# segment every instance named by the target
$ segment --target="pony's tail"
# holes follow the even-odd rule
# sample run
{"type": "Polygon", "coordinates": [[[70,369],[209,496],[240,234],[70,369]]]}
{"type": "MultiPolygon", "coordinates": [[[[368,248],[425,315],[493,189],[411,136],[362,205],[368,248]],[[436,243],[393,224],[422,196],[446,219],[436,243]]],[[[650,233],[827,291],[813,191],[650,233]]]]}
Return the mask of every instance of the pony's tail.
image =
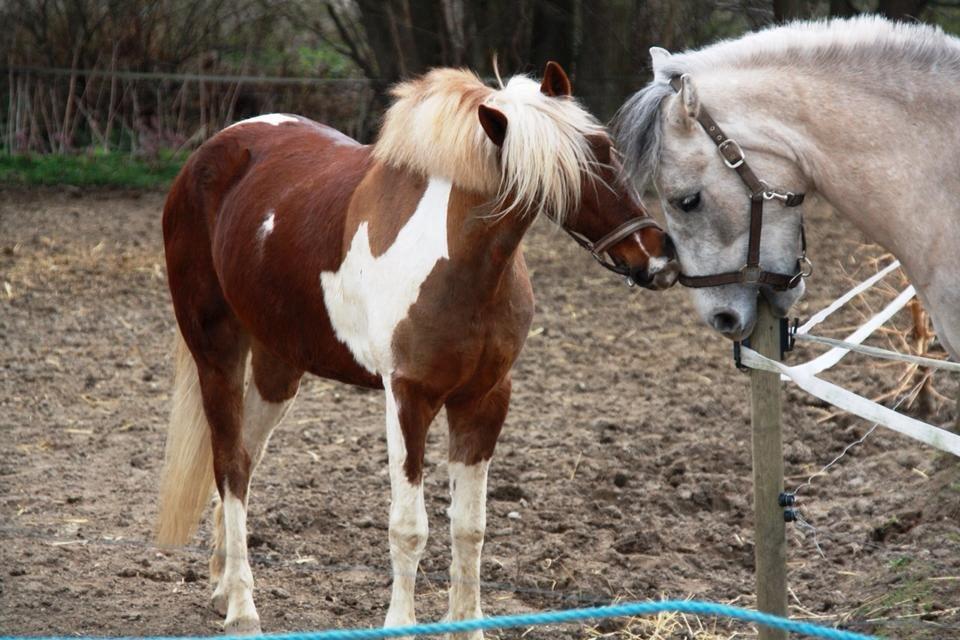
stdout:
{"type": "Polygon", "coordinates": [[[183,545],[190,539],[210,498],[214,482],[213,460],[210,431],[204,411],[196,365],[178,329],[175,350],[175,377],[172,398],[172,406],[166,443],[164,464],[161,477],[157,531],[157,540],[159,545],[183,545]]]}

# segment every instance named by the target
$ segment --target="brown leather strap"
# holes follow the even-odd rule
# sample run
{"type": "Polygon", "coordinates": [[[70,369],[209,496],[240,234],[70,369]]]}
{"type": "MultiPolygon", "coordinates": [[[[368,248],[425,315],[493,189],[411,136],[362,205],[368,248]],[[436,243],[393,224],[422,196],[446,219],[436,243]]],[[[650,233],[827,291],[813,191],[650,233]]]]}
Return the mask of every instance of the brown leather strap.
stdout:
{"type": "Polygon", "coordinates": [[[799,282],[799,273],[792,275],[764,271],[756,267],[752,269],[745,267],[738,271],[698,276],[692,276],[680,273],[678,280],[684,287],[699,288],[713,287],[731,284],[751,284],[768,286],[774,289],[783,290],[795,287],[799,282]]]}
{"type": "MultiPolygon", "coordinates": [[[[697,119],[701,126],[715,144],[725,164],[736,171],[750,192],[750,222],[747,259],[746,264],[738,271],[698,276],[680,274],[679,281],[684,286],[695,288],[711,287],[732,284],[752,284],[763,285],[780,290],[790,289],[796,286],[805,274],[802,263],[805,258],[806,243],[804,229],[801,221],[801,235],[802,253],[797,262],[797,272],[793,274],[781,274],[763,270],[760,265],[760,248],[762,233],[764,200],[770,198],[782,199],[787,207],[799,206],[804,201],[804,194],[782,193],[773,192],[765,183],[758,178],[746,161],[743,150],[737,142],[726,135],[701,103],[697,119]]],[[[682,78],[674,75],[669,84],[678,94],[682,94],[682,78]]]]}
{"type": "Polygon", "coordinates": [[[608,250],[637,231],[650,227],[662,229],[656,220],[650,217],[636,217],[622,224],[598,240],[593,242],[580,233],[564,226],[562,227],[579,245],[588,250],[599,263],[609,270],[620,275],[629,276],[630,270],[613,262],[609,257],[605,257],[608,250]]]}
{"type": "MultiPolygon", "coordinates": [[[[726,135],[705,107],[701,103],[697,119],[704,130],[718,148],[720,154],[727,166],[735,170],[751,192],[751,196],[759,195],[765,191],[765,187],[747,163],[742,149],[738,143],[726,135]]],[[[680,76],[674,76],[670,82],[671,86],[680,94],[682,86],[682,80],[680,76]]]]}
{"type": "Polygon", "coordinates": [[[748,267],[760,265],[760,241],[762,233],[763,213],[763,197],[755,195],[751,199],[751,208],[749,238],[747,260],[746,264],[748,267]]]}
{"type": "Polygon", "coordinates": [[[630,220],[615,229],[600,239],[592,243],[592,251],[596,253],[602,253],[606,251],[611,247],[632,234],[643,229],[652,227],[660,230],[660,226],[653,218],[647,217],[638,217],[630,220]]]}

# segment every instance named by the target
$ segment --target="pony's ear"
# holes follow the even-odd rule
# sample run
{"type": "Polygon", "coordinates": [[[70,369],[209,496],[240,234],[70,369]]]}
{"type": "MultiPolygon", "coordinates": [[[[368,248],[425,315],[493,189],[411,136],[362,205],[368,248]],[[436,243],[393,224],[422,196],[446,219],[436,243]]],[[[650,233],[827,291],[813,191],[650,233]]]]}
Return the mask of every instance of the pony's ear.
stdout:
{"type": "Polygon", "coordinates": [[[699,115],[700,111],[700,101],[698,93],[693,81],[689,74],[684,74],[681,78],[681,87],[679,92],[675,97],[672,103],[670,115],[673,121],[679,125],[689,128],[694,126],[699,115]]]}
{"type": "Polygon", "coordinates": [[[558,63],[550,60],[546,65],[540,89],[545,95],[553,97],[568,97],[572,95],[572,85],[566,73],[558,63]]]}
{"type": "Polygon", "coordinates": [[[658,75],[658,73],[663,64],[669,59],[671,55],[669,51],[663,48],[654,46],[649,49],[649,53],[651,58],[651,63],[654,75],[658,75]]]}
{"type": "Polygon", "coordinates": [[[481,103],[478,108],[478,117],[481,125],[490,140],[498,147],[502,147],[507,131],[508,120],[505,114],[497,109],[481,103]]]}

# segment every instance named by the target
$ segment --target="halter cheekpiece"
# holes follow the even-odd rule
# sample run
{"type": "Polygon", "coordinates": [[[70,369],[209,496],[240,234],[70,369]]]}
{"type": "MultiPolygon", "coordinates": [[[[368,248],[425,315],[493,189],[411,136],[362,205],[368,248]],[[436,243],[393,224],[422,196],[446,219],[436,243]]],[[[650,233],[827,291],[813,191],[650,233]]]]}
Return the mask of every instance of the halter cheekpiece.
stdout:
{"type": "MultiPolygon", "coordinates": [[[[735,170],[750,192],[750,225],[747,260],[740,270],[716,274],[692,276],[681,273],[678,281],[686,287],[695,288],[715,287],[730,284],[763,285],[779,291],[789,290],[795,287],[812,272],[812,265],[806,255],[806,242],[803,221],[801,217],[800,236],[801,253],[798,258],[796,270],[792,275],[763,270],[760,264],[760,244],[762,231],[764,203],[769,200],[781,200],[787,208],[799,206],[804,201],[804,194],[772,189],[768,184],[759,179],[747,163],[744,152],[738,143],[726,135],[705,108],[701,105],[697,119],[701,126],[716,146],[725,165],[729,168],[735,170]]],[[[670,81],[671,87],[680,94],[682,86],[681,76],[673,76],[670,81]]]]}
{"type": "Polygon", "coordinates": [[[581,246],[589,251],[599,264],[611,271],[627,278],[627,284],[632,287],[635,283],[630,276],[630,268],[616,263],[609,257],[608,250],[612,247],[632,234],[645,228],[654,228],[662,230],[659,224],[651,217],[636,217],[622,224],[598,240],[593,242],[581,234],[564,226],[561,227],[581,246]]]}

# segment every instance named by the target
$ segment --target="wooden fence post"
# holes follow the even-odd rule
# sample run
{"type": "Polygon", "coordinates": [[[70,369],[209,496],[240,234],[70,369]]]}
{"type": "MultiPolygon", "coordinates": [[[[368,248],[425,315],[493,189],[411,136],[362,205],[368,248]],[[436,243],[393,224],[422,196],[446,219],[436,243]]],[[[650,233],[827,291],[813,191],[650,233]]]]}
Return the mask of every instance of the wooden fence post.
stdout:
{"type": "MultiPolygon", "coordinates": [[[[755,527],[755,552],[757,607],[759,611],[785,617],[787,613],[785,524],[782,508],[778,504],[779,495],[783,490],[783,463],[781,421],[781,387],[779,374],[751,369],[751,410],[755,527]]],[[[780,360],[780,322],[764,298],[758,299],[758,316],[756,325],[750,338],[751,346],[757,352],[772,359],[780,360]]],[[[786,640],[785,631],[759,627],[759,640],[786,640]]]]}

